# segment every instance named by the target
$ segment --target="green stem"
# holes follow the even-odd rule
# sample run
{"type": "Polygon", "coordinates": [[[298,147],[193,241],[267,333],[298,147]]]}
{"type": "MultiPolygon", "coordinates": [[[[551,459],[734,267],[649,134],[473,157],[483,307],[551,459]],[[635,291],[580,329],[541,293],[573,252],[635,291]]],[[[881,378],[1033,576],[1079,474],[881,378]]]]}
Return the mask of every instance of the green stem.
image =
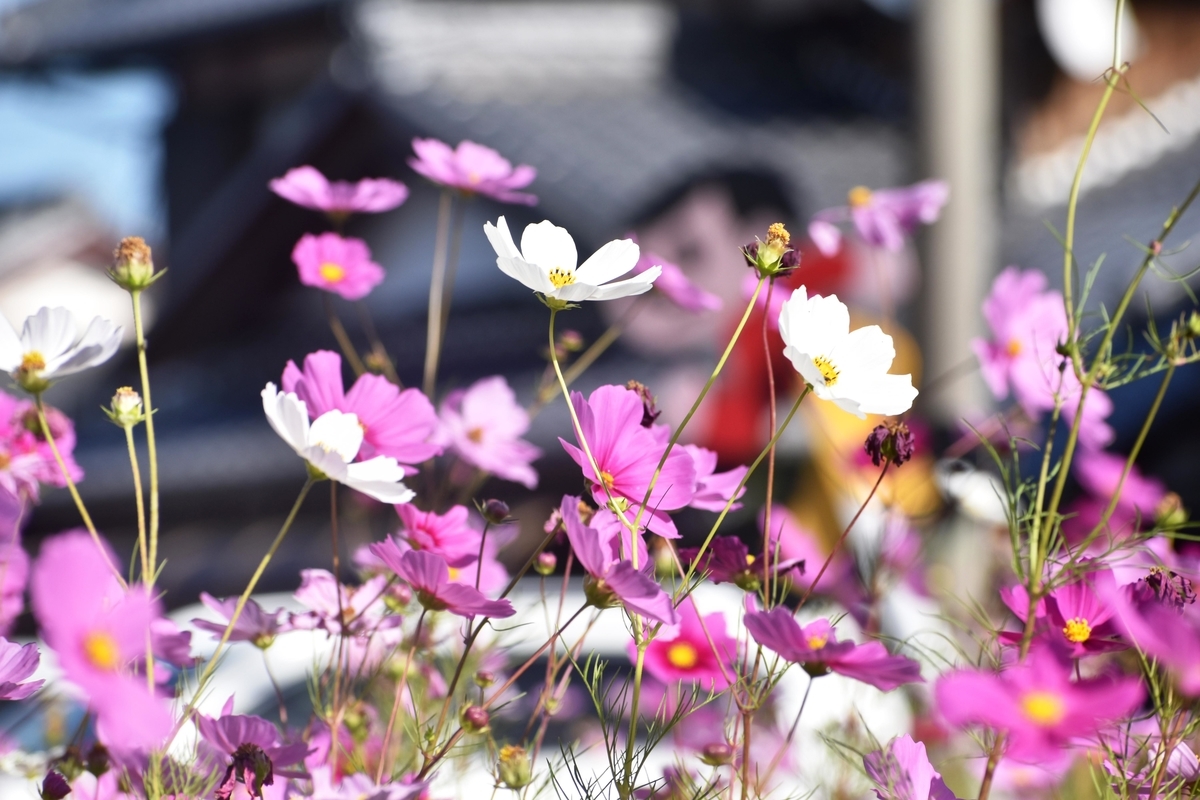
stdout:
{"type": "Polygon", "coordinates": [[[122,587],[126,587],[127,583],[116,566],[109,557],[108,551],[103,542],[68,470],[52,433],[45,414],[45,409],[41,394],[36,394],[35,405],[43,437],[49,445],[65,481],[68,490],[79,512],[103,559],[122,587]]]}
{"type": "Polygon", "coordinates": [[[123,429],[125,433],[130,460],[135,494],[138,529],[138,542],[141,561],[143,581],[149,581],[150,570],[144,501],[140,470],[135,444],[132,425],[124,425],[123,429]]]}
{"type": "Polygon", "coordinates": [[[344,356],[357,376],[361,376],[368,371],[349,336],[335,309],[331,296],[327,293],[322,293],[324,304],[329,326],[344,356]]]}
{"type": "MultiPolygon", "coordinates": [[[[640,302],[643,295],[637,298],[623,315],[609,326],[602,335],[566,369],[564,382],[568,388],[613,344],[618,340],[629,323],[645,305],[640,302]]],[[[556,382],[542,388],[529,412],[531,418],[537,415],[544,407],[562,392],[561,386],[556,382]]]]}
{"type": "MultiPolygon", "coordinates": [[[[771,444],[768,455],[767,481],[763,511],[763,579],[764,597],[771,598],[771,556],[770,537],[773,500],[773,488],[775,476],[776,448],[771,444]]],[[[774,431],[777,424],[777,403],[775,381],[769,337],[769,314],[764,313],[762,328],[762,339],[768,382],[769,428],[774,431]]],[[[768,284],[765,308],[770,309],[775,280],[772,276],[768,284]]]]}
{"type": "Polygon", "coordinates": [[[142,386],[142,396],[145,412],[145,423],[149,468],[149,572],[145,574],[144,579],[148,587],[153,588],[157,571],[157,555],[160,515],[159,481],[156,438],[154,423],[154,413],[146,354],[147,346],[144,330],[141,302],[141,290],[133,290],[131,293],[140,377],[142,386]]]}
{"type": "Polygon", "coordinates": [[[443,294],[443,306],[440,323],[440,336],[443,342],[448,324],[462,242],[462,231],[465,219],[467,197],[463,196],[456,206],[451,227],[450,240],[443,294]]]}
{"type": "Polygon", "coordinates": [[[639,616],[631,614],[635,628],[636,654],[630,714],[630,724],[625,755],[622,797],[632,798],[635,781],[633,764],[636,745],[636,734],[640,709],[640,700],[646,652],[649,641],[642,636],[642,622],[639,616]]]}
{"type": "Polygon", "coordinates": [[[452,200],[452,196],[448,190],[443,190],[439,202],[435,247],[428,304],[427,337],[423,384],[423,390],[427,397],[433,398],[436,387],[436,379],[440,355],[443,311],[442,311],[452,200]]]}
{"type": "Polygon", "coordinates": [[[394,696],[394,700],[382,744],[375,780],[376,784],[381,783],[388,757],[392,735],[399,709],[411,666],[414,653],[420,642],[420,636],[426,612],[423,608],[415,629],[412,645],[408,652],[401,677],[397,684],[394,696]]]}

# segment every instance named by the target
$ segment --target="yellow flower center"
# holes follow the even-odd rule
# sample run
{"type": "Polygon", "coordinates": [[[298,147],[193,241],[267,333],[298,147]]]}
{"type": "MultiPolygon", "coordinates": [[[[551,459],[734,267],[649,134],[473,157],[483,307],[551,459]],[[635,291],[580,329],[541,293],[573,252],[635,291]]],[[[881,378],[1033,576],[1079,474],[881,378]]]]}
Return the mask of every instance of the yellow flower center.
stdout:
{"type": "Polygon", "coordinates": [[[482,442],[483,436],[483,429],[480,427],[476,427],[470,429],[467,433],[467,438],[472,442],[478,444],[482,442]]]}
{"type": "Polygon", "coordinates": [[[768,228],[767,243],[773,243],[777,242],[785,246],[790,243],[790,234],[782,222],[772,223],[768,228]]]}
{"type": "Polygon", "coordinates": [[[1074,643],[1082,643],[1087,641],[1091,635],[1092,629],[1086,619],[1080,618],[1073,618],[1066,621],[1063,630],[1064,636],[1070,641],[1074,643]]]}
{"type": "Polygon", "coordinates": [[[37,351],[30,351],[24,354],[20,367],[20,371],[28,373],[41,371],[47,366],[43,355],[37,351]]]}
{"type": "Polygon", "coordinates": [[[753,565],[756,560],[755,554],[747,553],[746,558],[746,562],[747,566],[753,565]]]}
{"type": "Polygon", "coordinates": [[[1061,697],[1050,692],[1040,691],[1032,691],[1024,696],[1021,701],[1021,708],[1028,719],[1038,725],[1049,726],[1056,724],[1064,718],[1066,709],[1061,697]]]}
{"type": "Polygon", "coordinates": [[[481,181],[481,176],[476,172],[468,172],[467,178],[469,183],[473,184],[477,184],[481,181]]]}
{"type": "Polygon", "coordinates": [[[600,473],[601,481],[605,489],[611,492],[614,486],[615,482],[614,476],[605,470],[600,473]]]}
{"type": "Polygon", "coordinates": [[[6,469],[10,465],[11,461],[11,457],[8,453],[0,452],[0,470],[6,469]]]}
{"type": "Polygon", "coordinates": [[[819,650],[824,648],[828,641],[828,634],[816,634],[814,635],[810,635],[807,639],[807,645],[812,650],[819,650]]]}
{"type": "Polygon", "coordinates": [[[831,387],[836,384],[840,374],[839,370],[826,356],[818,356],[813,359],[814,363],[820,371],[826,386],[831,387]]]}
{"type": "Polygon", "coordinates": [[[83,647],[85,656],[92,665],[102,670],[109,671],[115,670],[120,665],[120,656],[118,644],[113,636],[106,632],[92,632],[85,637],[83,647]]]}
{"type": "Polygon", "coordinates": [[[871,202],[873,194],[869,188],[860,185],[852,188],[848,193],[848,204],[852,207],[862,207],[867,205],[871,202]]]}
{"type": "Polygon", "coordinates": [[[325,280],[331,283],[336,283],[340,282],[345,278],[346,270],[340,265],[330,262],[320,264],[319,271],[320,276],[325,280]]]}
{"type": "Polygon", "coordinates": [[[453,567],[448,567],[448,576],[450,580],[457,580],[461,573],[461,569],[453,567]]]}
{"type": "Polygon", "coordinates": [[[565,270],[560,267],[555,267],[549,271],[549,278],[555,289],[576,283],[574,272],[565,270]]]}
{"type": "Polygon", "coordinates": [[[1017,339],[1011,339],[1007,344],[1005,349],[1007,354],[1011,357],[1017,357],[1022,351],[1022,345],[1017,339]]]}
{"type": "Polygon", "coordinates": [[[673,666],[680,669],[691,669],[698,663],[698,652],[692,645],[686,642],[675,642],[668,647],[667,656],[668,662],[673,666]]]}

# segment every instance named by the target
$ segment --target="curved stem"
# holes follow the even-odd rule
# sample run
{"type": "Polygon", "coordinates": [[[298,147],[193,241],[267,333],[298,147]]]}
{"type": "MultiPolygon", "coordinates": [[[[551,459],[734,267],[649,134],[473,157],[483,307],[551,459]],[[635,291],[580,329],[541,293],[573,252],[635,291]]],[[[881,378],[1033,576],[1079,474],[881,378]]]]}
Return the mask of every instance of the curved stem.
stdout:
{"type": "Polygon", "coordinates": [[[143,581],[149,581],[150,570],[144,501],[140,470],[134,439],[132,425],[124,425],[123,429],[125,433],[130,460],[135,494],[138,529],[138,539],[143,581]]]}
{"type": "Polygon", "coordinates": [[[343,355],[357,376],[361,376],[368,371],[340,319],[333,304],[332,297],[327,293],[322,292],[323,301],[329,325],[343,355]]]}
{"type": "Polygon", "coordinates": [[[433,398],[436,387],[436,380],[441,344],[443,295],[446,269],[452,195],[448,190],[443,190],[439,202],[434,258],[431,277],[427,321],[427,336],[423,383],[423,390],[427,397],[433,398]]]}
{"type": "Polygon", "coordinates": [[[146,353],[147,345],[144,330],[141,306],[141,290],[131,291],[143,404],[145,411],[145,426],[148,454],[149,476],[149,570],[144,577],[148,587],[153,587],[157,571],[157,551],[159,528],[159,483],[154,414],[146,353]]]}
{"type": "Polygon", "coordinates": [[[465,219],[467,196],[460,196],[460,201],[455,207],[451,225],[450,242],[443,292],[443,306],[440,323],[440,336],[443,342],[447,330],[462,242],[462,232],[465,219]]]}
{"type": "Polygon", "coordinates": [[[122,587],[126,587],[127,583],[119,570],[110,558],[108,550],[105,546],[79,493],[76,485],[68,470],[52,433],[45,414],[45,409],[41,394],[36,394],[35,399],[35,407],[43,437],[49,445],[65,481],[68,490],[86,527],[93,539],[100,554],[122,587]]]}

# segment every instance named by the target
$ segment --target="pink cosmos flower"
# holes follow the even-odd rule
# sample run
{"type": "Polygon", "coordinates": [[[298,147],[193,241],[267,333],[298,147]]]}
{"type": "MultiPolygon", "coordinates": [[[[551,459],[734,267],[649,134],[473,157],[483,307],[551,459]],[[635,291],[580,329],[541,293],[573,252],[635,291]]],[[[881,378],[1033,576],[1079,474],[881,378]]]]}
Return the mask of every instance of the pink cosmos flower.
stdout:
{"type": "MultiPolygon", "coordinates": [[[[645,668],[650,675],[667,684],[673,684],[680,681],[699,684],[707,691],[721,691],[728,687],[730,677],[736,674],[734,666],[738,643],[729,635],[725,615],[719,612],[703,616],[703,625],[693,602],[684,602],[678,612],[678,631],[673,635],[661,635],[652,640],[645,653],[645,668]]],[[[631,659],[636,657],[636,648],[630,643],[631,659]]]]}
{"type": "MultiPolygon", "coordinates": [[[[740,498],[745,492],[744,487],[738,491],[738,487],[748,470],[748,466],[742,465],[724,472],[717,473],[717,452],[694,445],[681,445],[692,459],[696,473],[696,489],[689,506],[698,509],[721,512],[737,490],[736,497],[740,498]]],[[[734,510],[741,508],[741,503],[734,503],[729,509],[734,510]]]]}
{"type": "Polygon", "coordinates": [[[414,138],[413,147],[416,157],[408,159],[410,166],[418,173],[437,184],[472,194],[480,194],[505,203],[536,205],[537,196],[515,190],[527,187],[536,177],[536,169],[528,164],[515,167],[491,148],[464,139],[455,149],[440,140],[414,138]]]}
{"type": "Polygon", "coordinates": [[[516,401],[514,393],[502,376],[493,376],[480,380],[464,391],[451,392],[440,407],[441,439],[461,458],[469,464],[503,479],[519,483],[531,489],[537,487],[538,475],[530,464],[542,455],[540,449],[521,438],[530,428],[529,414],[516,401]]]}
{"type": "MultiPolygon", "coordinates": [[[[1113,619],[1116,609],[1104,598],[1114,596],[1116,584],[1111,570],[1103,569],[1084,574],[1078,581],[1055,589],[1035,609],[1035,624],[1039,639],[1066,657],[1077,658],[1122,649],[1126,646],[1119,638],[1119,631],[1113,619]]],[[[1002,592],[1002,598],[1022,623],[1027,619],[1029,605],[1027,594],[1023,586],[1017,585],[1002,592]]],[[[1003,634],[1001,639],[1013,645],[1020,640],[1018,634],[1003,634]]]]}
{"type": "MultiPolygon", "coordinates": [[[[248,599],[229,636],[229,641],[247,641],[262,649],[269,647],[279,633],[289,630],[285,618],[286,612],[282,609],[267,613],[254,599],[248,599]]],[[[220,639],[236,609],[238,598],[233,597],[220,600],[202,591],[200,596],[201,602],[218,615],[222,622],[216,622],[200,618],[193,619],[192,623],[195,627],[211,632],[216,639],[220,639]]]]}
{"type": "MultiPolygon", "coordinates": [[[[1078,498],[1067,511],[1074,515],[1063,521],[1063,530],[1068,539],[1073,542],[1082,540],[1099,524],[1110,501],[1117,489],[1126,461],[1126,457],[1105,452],[1093,452],[1073,462],[1076,477],[1088,495],[1078,498]]],[[[1111,538],[1119,538],[1148,528],[1153,521],[1159,506],[1167,495],[1166,487],[1158,479],[1143,475],[1135,465],[1125,480],[1115,508],[1106,525],[1111,538]]]]}
{"type": "Polygon", "coordinates": [[[303,207],[321,211],[334,216],[343,216],[353,213],[376,213],[388,211],[406,202],[409,192],[403,183],[389,179],[362,179],[354,183],[339,181],[330,182],[323,174],[313,167],[306,165],[289,170],[283,177],[274,179],[269,182],[270,189],[281,197],[303,207]]]}
{"type": "Polygon", "coordinates": [[[73,531],[45,540],[33,570],[31,581],[32,606],[47,644],[55,650],[66,677],[86,691],[104,739],[130,748],[158,746],[173,724],[166,707],[149,690],[145,681],[131,669],[145,654],[153,621],[159,617],[157,606],[139,586],[123,590],[110,570],[109,564],[86,532],[73,531]]]}
{"type": "Polygon", "coordinates": [[[906,237],[922,224],[931,224],[937,220],[949,194],[949,186],[942,180],[929,180],[903,188],[872,190],[862,186],[854,187],[848,194],[848,205],[827,209],[816,214],[809,226],[809,236],[823,255],[830,257],[837,254],[841,245],[841,232],[835,223],[850,221],[862,240],[870,245],[897,252],[902,248],[906,237]]]}
{"type": "Polygon", "coordinates": [[[787,608],[779,607],[767,612],[753,610],[753,601],[748,597],[745,624],[751,635],[759,644],[773,650],[786,660],[801,664],[810,675],[816,677],[835,672],[871,685],[887,692],[903,684],[922,681],[919,664],[908,657],[890,655],[882,642],[872,641],[861,645],[851,642],[838,642],[833,625],[824,618],[802,627],[787,608]]]}
{"type": "MultiPolygon", "coordinates": [[[[728,582],[733,583],[747,591],[757,591],[761,588],[765,572],[765,565],[758,554],[751,554],[746,544],[736,536],[716,536],[695,567],[698,573],[707,574],[708,579],[717,584],[728,582]]],[[[804,559],[792,559],[776,560],[772,558],[771,569],[773,575],[783,575],[794,581],[804,574],[806,566],[804,559]]],[[[679,548],[678,555],[685,567],[695,561],[701,552],[698,548],[679,548]]]]}
{"type": "MultiPolygon", "coordinates": [[[[662,258],[655,253],[642,249],[636,264],[630,273],[630,277],[643,273],[657,265],[661,268],[661,273],[653,284],[653,287],[682,309],[694,313],[720,310],[723,305],[721,298],[701,288],[691,281],[679,266],[662,258]]],[[[628,238],[636,243],[637,236],[629,233],[628,238]]]]}
{"type": "Polygon", "coordinates": [[[444,514],[420,511],[412,504],[403,504],[395,506],[403,527],[396,535],[406,541],[412,548],[438,554],[452,567],[463,567],[478,559],[481,534],[469,524],[469,512],[465,506],[455,505],[444,514]]]}
{"type": "Polygon", "coordinates": [[[19,700],[27,698],[35,692],[44,684],[44,680],[28,681],[40,664],[40,654],[35,644],[22,645],[0,638],[0,700],[19,700]]]}
{"type": "Polygon", "coordinates": [[[358,300],[368,295],[385,277],[385,270],[371,259],[371,254],[366,242],[357,238],[344,238],[329,231],[320,235],[304,234],[293,249],[292,258],[298,269],[301,283],[338,294],[348,300],[358,300]]]}
{"type": "Polygon", "coordinates": [[[6,543],[0,543],[0,635],[7,635],[24,609],[24,593],[26,586],[29,568],[29,559],[18,538],[6,543]]]}
{"type": "MultiPolygon", "coordinates": [[[[1063,369],[1064,357],[1057,352],[1057,346],[1066,339],[1067,323],[1062,295],[1056,291],[1048,291],[1045,275],[1033,270],[1022,272],[1017,267],[1008,267],[996,279],[983,307],[984,316],[992,332],[992,340],[974,339],[971,346],[979,359],[984,378],[998,400],[1004,400],[1011,390],[1017,402],[1030,418],[1035,419],[1055,406],[1055,394],[1062,398],[1064,416],[1069,424],[1074,422],[1081,386],[1070,367],[1063,369]]],[[[1090,390],[1087,396],[1080,425],[1080,442],[1091,450],[1101,449],[1112,440],[1114,433],[1105,421],[1112,411],[1112,402],[1102,391],[1090,390]]]]}
{"type": "MultiPolygon", "coordinates": [[[[631,544],[626,536],[623,546],[622,531],[625,527],[615,520],[599,527],[588,527],[580,518],[580,496],[564,496],[559,510],[575,557],[589,576],[585,588],[589,601],[600,608],[621,604],[631,612],[670,625],[678,624],[678,614],[670,598],[658,583],[641,570],[652,571],[653,565],[642,549],[645,545],[639,541],[639,567],[635,568],[631,561],[622,556],[623,549],[627,552],[631,544]]],[[[596,517],[603,518],[598,511],[596,517]]]]}
{"type": "Polygon", "coordinates": [[[1052,758],[1073,739],[1093,736],[1109,722],[1123,718],[1138,707],[1145,693],[1138,679],[1126,677],[1105,677],[1071,682],[1069,665],[1059,661],[1048,648],[1034,648],[1024,663],[1012,665],[999,675],[969,670],[954,671],[940,678],[935,688],[938,706],[947,720],[960,727],[976,724],[1007,732],[1007,754],[1018,761],[1038,762],[1052,758]]]}
{"type": "MultiPolygon", "coordinates": [[[[585,479],[591,481],[593,500],[602,507],[608,504],[610,497],[627,501],[629,519],[637,518],[651,480],[665,449],[654,433],[642,426],[643,402],[637,393],[623,386],[609,385],[597,388],[586,401],[580,393],[573,392],[571,396],[585,438],[600,474],[594,473],[583,450],[560,439],[562,446],[583,471],[585,479]]],[[[673,448],[669,454],[655,487],[641,516],[644,526],[665,538],[678,538],[679,532],[667,512],[679,509],[689,504],[695,494],[696,470],[691,457],[684,448],[673,448]]]]}
{"type": "Polygon", "coordinates": [[[429,787],[425,782],[404,783],[396,781],[376,785],[367,774],[359,773],[345,776],[335,784],[333,778],[332,771],[328,766],[312,770],[313,791],[308,800],[417,800],[429,787]]]}
{"type": "MultiPolygon", "coordinates": [[[[231,760],[215,792],[217,800],[229,800],[237,784],[243,783],[252,796],[261,796],[263,786],[273,786],[275,769],[302,763],[309,749],[304,742],[285,744],[280,740],[279,733],[274,724],[257,716],[232,714],[232,696],[224,706],[221,716],[217,720],[200,714],[197,718],[197,728],[204,739],[231,760]]],[[[303,770],[280,772],[285,775],[305,777],[303,770]]]]}
{"type": "Polygon", "coordinates": [[[463,617],[484,616],[495,618],[505,618],[515,614],[515,610],[508,599],[491,600],[471,586],[449,581],[449,566],[442,557],[434,553],[414,550],[401,551],[391,539],[371,545],[372,552],[378,557],[400,578],[410,585],[417,594],[418,599],[425,608],[436,611],[446,611],[463,617]]]}
{"type": "Polygon", "coordinates": [[[388,580],[382,575],[373,577],[357,587],[341,586],[327,570],[310,569],[301,571],[302,582],[293,597],[311,611],[290,615],[287,624],[289,628],[308,630],[318,629],[326,631],[329,636],[342,638],[346,645],[348,663],[354,668],[374,666],[382,662],[402,640],[401,617],[390,612],[386,603],[388,580]]]}
{"type": "Polygon", "coordinates": [[[418,388],[400,389],[382,376],[367,374],[360,375],[348,392],[344,391],[340,355],[330,351],[320,350],[305,356],[303,372],[290,359],[280,381],[285,392],[294,392],[306,405],[311,418],[315,419],[331,410],[355,414],[363,431],[363,442],[358,454],[358,459],[367,460],[382,455],[394,458],[412,475],[418,470],[413,466],[440,454],[443,448],[436,441],[438,418],[430,402],[418,388]]]}
{"type": "Polygon", "coordinates": [[[863,763],[868,776],[875,785],[874,791],[879,800],[957,800],[929,761],[924,743],[914,741],[908,734],[889,741],[885,748],[875,751],[864,756],[863,763]]]}
{"type": "MultiPolygon", "coordinates": [[[[863,604],[863,596],[854,565],[842,549],[835,552],[823,575],[817,580],[817,573],[825,563],[829,555],[826,547],[820,543],[816,534],[798,523],[786,506],[776,505],[772,507],[770,540],[773,550],[781,560],[805,564],[803,574],[792,574],[797,588],[806,592],[815,581],[814,592],[834,598],[848,609],[855,610],[863,604]]],[[[757,518],[758,528],[761,534],[765,521],[765,513],[760,511],[757,518]]]]}

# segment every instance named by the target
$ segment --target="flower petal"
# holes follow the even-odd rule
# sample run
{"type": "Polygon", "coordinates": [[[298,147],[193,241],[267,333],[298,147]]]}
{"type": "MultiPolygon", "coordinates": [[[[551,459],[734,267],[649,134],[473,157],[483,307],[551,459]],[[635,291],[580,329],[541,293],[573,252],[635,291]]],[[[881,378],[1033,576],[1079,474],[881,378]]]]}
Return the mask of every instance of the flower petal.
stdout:
{"type": "Polygon", "coordinates": [[[523,234],[521,245],[521,252],[524,259],[547,272],[556,268],[569,272],[574,272],[578,259],[576,247],[572,236],[564,229],[547,220],[527,226],[523,234]]]}
{"type": "Polygon", "coordinates": [[[587,259],[576,271],[576,281],[599,286],[628,273],[637,264],[640,253],[640,247],[630,239],[609,241],[587,259]]]}

